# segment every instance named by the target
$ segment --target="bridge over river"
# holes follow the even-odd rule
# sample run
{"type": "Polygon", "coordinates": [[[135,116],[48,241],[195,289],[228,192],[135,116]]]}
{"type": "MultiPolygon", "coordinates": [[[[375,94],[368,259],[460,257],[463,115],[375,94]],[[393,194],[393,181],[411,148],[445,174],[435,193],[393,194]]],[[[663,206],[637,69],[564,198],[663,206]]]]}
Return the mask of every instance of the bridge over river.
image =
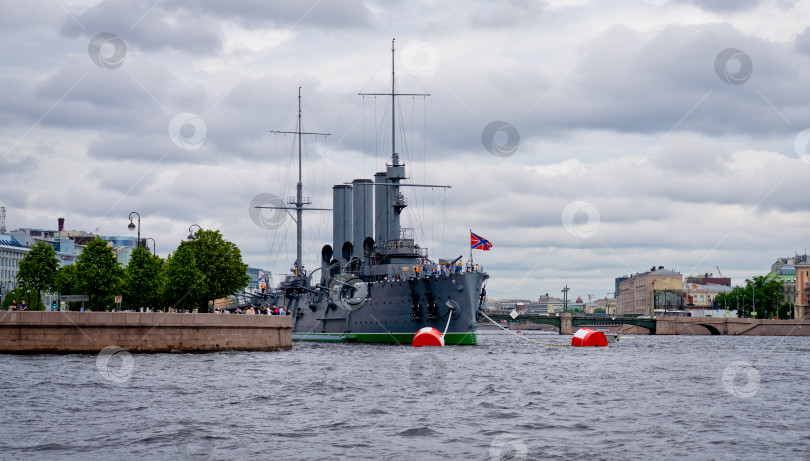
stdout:
{"type": "MultiPolygon", "coordinates": [[[[647,330],[649,334],[664,335],[699,334],[724,335],[781,336],[810,336],[810,319],[780,320],[737,318],[722,318],[671,316],[661,316],[649,318],[634,316],[622,316],[586,315],[563,313],[550,315],[532,314],[521,314],[514,318],[505,311],[484,312],[487,316],[503,327],[514,324],[522,325],[524,329],[531,328],[531,325],[553,325],[561,334],[568,335],[583,327],[592,327],[597,329],[618,328],[627,325],[636,326],[647,330]]],[[[485,317],[479,315],[479,323],[488,322],[485,317]]]]}

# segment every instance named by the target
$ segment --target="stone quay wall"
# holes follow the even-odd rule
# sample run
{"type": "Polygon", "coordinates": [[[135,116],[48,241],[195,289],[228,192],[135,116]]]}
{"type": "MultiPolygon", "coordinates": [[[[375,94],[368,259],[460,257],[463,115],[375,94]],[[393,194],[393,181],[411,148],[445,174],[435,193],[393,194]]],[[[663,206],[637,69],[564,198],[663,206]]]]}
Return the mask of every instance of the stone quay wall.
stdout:
{"type": "Polygon", "coordinates": [[[272,351],[291,349],[292,316],[213,314],[189,314],[122,312],[0,312],[0,353],[96,353],[109,346],[116,346],[131,352],[168,352],[175,350],[190,352],[210,352],[232,350],[272,351]]]}

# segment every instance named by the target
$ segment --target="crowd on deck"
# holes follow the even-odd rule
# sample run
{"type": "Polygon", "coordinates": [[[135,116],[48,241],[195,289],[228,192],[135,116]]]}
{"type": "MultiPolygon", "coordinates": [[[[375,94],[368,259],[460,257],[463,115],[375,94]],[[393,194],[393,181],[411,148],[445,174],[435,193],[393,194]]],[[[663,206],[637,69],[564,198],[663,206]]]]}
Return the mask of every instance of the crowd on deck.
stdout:
{"type": "Polygon", "coordinates": [[[463,272],[476,272],[483,271],[483,268],[469,260],[466,263],[466,267],[462,262],[460,258],[457,264],[444,263],[438,264],[434,264],[414,265],[412,270],[417,278],[420,274],[425,275],[447,275],[455,273],[459,274],[463,272]]]}

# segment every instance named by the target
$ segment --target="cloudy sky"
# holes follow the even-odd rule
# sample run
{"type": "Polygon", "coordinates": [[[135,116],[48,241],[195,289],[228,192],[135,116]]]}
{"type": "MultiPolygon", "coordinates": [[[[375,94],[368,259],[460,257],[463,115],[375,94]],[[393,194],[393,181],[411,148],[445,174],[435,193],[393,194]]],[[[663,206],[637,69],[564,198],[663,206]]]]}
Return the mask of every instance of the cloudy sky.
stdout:
{"type": "MultiPolygon", "coordinates": [[[[403,225],[413,227],[434,258],[469,255],[469,229],[492,241],[493,251],[474,254],[491,276],[487,290],[492,297],[535,298],[544,293],[558,295],[566,283],[574,296],[603,297],[614,289],[613,278],[662,265],[689,275],[720,270],[735,281],[767,272],[775,258],[804,252],[808,245],[810,156],[807,151],[810,123],[810,4],[785,0],[477,1],[194,1],[11,1],[0,5],[0,204],[7,209],[6,227],[55,228],[57,217],[66,217],[66,228],[126,236],[129,212],[141,213],[142,236],[155,238],[159,255],[171,254],[193,224],[220,231],[241,248],[246,263],[283,275],[294,261],[294,221],[281,214],[250,215],[251,204],[295,195],[294,138],[270,132],[295,130],[297,87],[302,86],[305,131],[331,133],[307,138],[304,148],[304,192],[317,208],[331,207],[331,185],[371,176],[390,158],[390,103],[384,98],[357,95],[390,91],[390,39],[397,38],[398,91],[431,96],[398,98],[397,143],[414,183],[451,185],[450,189],[409,189],[403,225]]],[[[331,243],[331,212],[306,214],[304,265],[316,268],[322,244],[331,243]]]]}

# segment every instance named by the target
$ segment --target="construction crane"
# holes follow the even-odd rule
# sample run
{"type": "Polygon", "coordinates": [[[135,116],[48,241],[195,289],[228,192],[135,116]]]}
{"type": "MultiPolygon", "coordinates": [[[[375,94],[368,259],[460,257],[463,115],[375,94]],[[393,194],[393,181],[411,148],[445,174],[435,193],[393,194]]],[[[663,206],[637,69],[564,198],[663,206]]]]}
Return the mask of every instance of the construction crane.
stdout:
{"type": "Polygon", "coordinates": [[[716,266],[716,268],[718,272],[719,277],[722,278],[723,278],[723,276],[719,268],[719,266],[716,266]]]}

